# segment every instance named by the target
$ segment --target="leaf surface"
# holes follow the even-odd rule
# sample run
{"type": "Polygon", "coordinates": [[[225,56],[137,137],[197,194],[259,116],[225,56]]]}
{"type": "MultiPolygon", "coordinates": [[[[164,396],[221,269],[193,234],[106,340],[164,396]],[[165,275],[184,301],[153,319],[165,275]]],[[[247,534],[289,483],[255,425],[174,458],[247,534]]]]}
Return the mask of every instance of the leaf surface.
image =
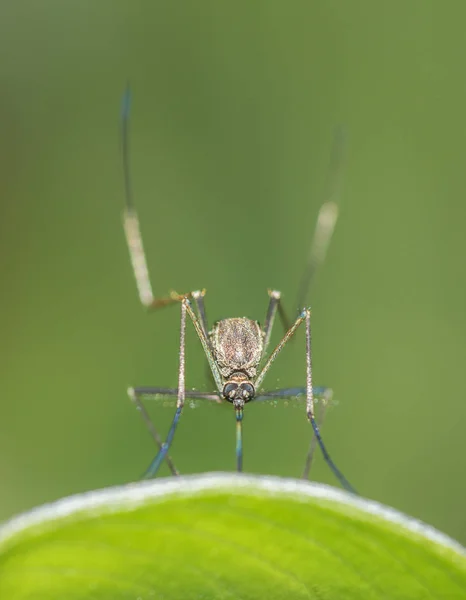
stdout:
{"type": "Polygon", "coordinates": [[[432,528],[390,509],[327,486],[286,479],[226,474],[209,474],[144,482],[70,497],[15,518],[0,528],[0,598],[12,600],[67,600],[232,599],[381,599],[466,598],[466,552],[460,545],[432,528]]]}

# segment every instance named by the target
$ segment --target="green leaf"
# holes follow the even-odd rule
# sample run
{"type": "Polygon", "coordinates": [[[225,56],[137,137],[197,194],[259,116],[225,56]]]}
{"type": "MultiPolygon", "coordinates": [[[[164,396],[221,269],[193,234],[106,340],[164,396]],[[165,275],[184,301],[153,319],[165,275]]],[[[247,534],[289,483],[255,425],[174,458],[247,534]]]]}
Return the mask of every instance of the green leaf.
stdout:
{"type": "Polygon", "coordinates": [[[65,499],[15,518],[0,529],[0,599],[11,600],[89,599],[93,600],[216,599],[370,599],[466,598],[466,550],[450,538],[419,522],[408,518],[393,510],[326,486],[278,478],[214,474],[159,480],[94,492],[65,499]]]}

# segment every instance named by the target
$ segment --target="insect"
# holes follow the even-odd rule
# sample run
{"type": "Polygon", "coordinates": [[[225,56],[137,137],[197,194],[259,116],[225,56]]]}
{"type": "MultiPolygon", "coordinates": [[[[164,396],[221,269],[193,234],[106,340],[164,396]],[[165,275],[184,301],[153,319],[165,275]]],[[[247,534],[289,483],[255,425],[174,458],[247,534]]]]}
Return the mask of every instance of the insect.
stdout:
{"type": "Polygon", "coordinates": [[[159,450],[143,477],[153,478],[165,460],[174,476],[179,474],[169,454],[170,449],[187,398],[231,404],[236,418],[236,470],[241,473],[243,466],[242,425],[245,408],[248,403],[274,399],[286,399],[305,394],[306,413],[314,434],[306,460],[303,477],[308,478],[315,446],[319,445],[326,462],[342,486],[350,492],[357,493],[333,461],[324,444],[315,415],[315,394],[322,398],[325,406],[332,392],[326,388],[313,388],[311,356],[311,310],[304,306],[310,285],[317,269],[323,263],[338,215],[337,194],[338,175],[341,170],[341,135],[336,138],[331,162],[330,179],[332,189],[320,210],[307,264],[300,287],[297,304],[300,308],[294,322],[290,325],[283,308],[280,291],[269,290],[269,300],[264,325],[248,318],[229,318],[218,321],[209,329],[204,302],[205,289],[181,294],[170,292],[167,296],[155,297],[152,290],[140,229],[138,216],[133,202],[129,168],[129,117],[130,93],[128,88],[123,98],[122,117],[122,146],[126,204],[123,217],[124,229],[140,301],[146,309],[152,310],[178,303],[181,307],[178,382],[178,388],[150,387],[131,387],[127,392],[140,412],[159,450]],[[288,388],[265,392],[261,389],[266,376],[278,355],[302,325],[305,330],[305,387],[288,388]],[[185,374],[185,336],[187,321],[191,321],[204,351],[217,389],[212,393],[186,389],[185,374]],[[143,398],[162,396],[176,397],[176,409],[166,440],[162,441],[143,403],[143,398]],[[285,334],[276,347],[268,354],[270,338],[277,312],[285,329],[285,334]]]}

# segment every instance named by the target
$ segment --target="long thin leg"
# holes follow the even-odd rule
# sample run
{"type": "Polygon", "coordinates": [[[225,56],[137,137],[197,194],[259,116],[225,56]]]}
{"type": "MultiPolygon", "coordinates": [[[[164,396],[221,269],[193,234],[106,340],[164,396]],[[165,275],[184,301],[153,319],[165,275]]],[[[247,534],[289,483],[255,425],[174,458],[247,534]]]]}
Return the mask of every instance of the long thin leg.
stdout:
{"type": "MultiPolygon", "coordinates": [[[[320,208],[307,262],[300,284],[295,305],[298,313],[307,305],[307,298],[316,273],[325,260],[326,255],[335,227],[339,211],[338,204],[340,193],[344,158],[345,142],[345,132],[341,127],[336,130],[331,153],[326,198],[324,202],[320,208]]],[[[264,356],[270,337],[277,308],[285,330],[289,329],[289,321],[280,300],[280,292],[269,290],[270,301],[264,326],[264,356]]]]}
{"type": "MultiPolygon", "coordinates": [[[[287,388],[275,390],[268,392],[264,392],[254,398],[254,402],[265,402],[279,399],[296,398],[300,396],[306,396],[307,391],[306,387],[297,387],[293,388],[287,388]]],[[[313,397],[319,399],[321,407],[317,420],[319,429],[322,427],[327,409],[332,403],[333,391],[329,388],[320,386],[318,387],[313,387],[313,397]]],[[[315,435],[313,435],[311,441],[308,452],[306,456],[305,466],[303,472],[302,478],[309,479],[309,473],[311,468],[317,442],[315,435]]]]}
{"type": "Polygon", "coordinates": [[[204,330],[192,308],[188,298],[184,297],[181,302],[180,348],[179,353],[179,369],[177,405],[174,417],[165,443],[163,443],[157,455],[152,462],[143,477],[150,478],[155,476],[171,445],[179,421],[181,416],[186,395],[185,386],[185,344],[186,322],[186,313],[190,316],[204,350],[213,374],[219,392],[221,393],[222,389],[222,382],[220,373],[214,359],[207,336],[205,335],[204,330]]]}
{"type": "Polygon", "coordinates": [[[185,297],[182,302],[193,323],[194,326],[202,345],[212,373],[215,383],[220,394],[222,394],[223,384],[221,374],[214,357],[208,337],[198,319],[191,306],[190,300],[186,297],[185,297]]]}
{"type": "MultiPolygon", "coordinates": [[[[128,394],[133,403],[135,404],[137,409],[140,413],[151,435],[160,450],[162,446],[162,441],[140,397],[145,393],[138,389],[130,388],[128,390],[128,394]]],[[[179,472],[176,468],[171,458],[167,453],[166,459],[167,464],[173,476],[178,476],[179,472]]]]}
{"type": "Polygon", "coordinates": [[[157,298],[154,297],[151,284],[140,230],[139,221],[136,210],[128,207],[124,210],[123,217],[123,223],[132,266],[140,300],[143,306],[151,311],[180,301],[184,296],[172,291],[168,296],[157,298]]]}
{"type": "Polygon", "coordinates": [[[166,440],[161,446],[156,456],[143,476],[144,480],[155,476],[162,462],[165,458],[171,445],[179,421],[181,416],[185,398],[185,341],[186,325],[187,299],[183,299],[181,306],[180,339],[178,389],[177,402],[175,414],[166,440]]]}
{"type": "Polygon", "coordinates": [[[296,307],[299,313],[308,303],[309,292],[318,270],[323,263],[334,231],[339,211],[339,200],[345,151],[345,132],[341,127],[336,130],[331,153],[326,198],[320,209],[306,267],[301,280],[296,301],[296,307]]]}
{"type": "Polygon", "coordinates": [[[311,348],[311,338],[310,309],[304,311],[306,323],[306,386],[307,390],[306,405],[306,410],[308,418],[314,431],[315,436],[320,447],[325,460],[342,486],[348,491],[357,494],[356,490],[352,486],[337,467],[328,453],[324,444],[317,424],[315,419],[314,410],[314,402],[312,384],[311,348]]]}
{"type": "Polygon", "coordinates": [[[357,493],[351,485],[339,470],[331,458],[326,449],[320,434],[314,415],[314,403],[312,383],[311,346],[310,310],[305,308],[271,354],[265,364],[255,381],[254,385],[258,390],[267,372],[279,353],[294,334],[303,321],[306,321],[306,410],[308,418],[313,428],[315,436],[323,454],[325,460],[343,487],[353,493],[357,493]]]}
{"type": "MultiPolygon", "coordinates": [[[[178,397],[178,388],[155,387],[151,386],[138,386],[137,388],[129,388],[141,397],[156,398],[160,396],[167,396],[178,397]]],[[[217,403],[222,403],[221,397],[216,393],[211,393],[194,390],[185,390],[185,398],[188,398],[213,401],[217,403]]]]}
{"type": "Polygon", "coordinates": [[[263,347],[263,352],[262,356],[265,356],[266,351],[270,341],[270,338],[277,310],[285,332],[288,330],[290,326],[289,322],[281,302],[281,293],[276,290],[268,290],[269,298],[269,303],[263,328],[262,330],[264,338],[263,347]]]}
{"type": "Polygon", "coordinates": [[[306,318],[306,311],[303,311],[298,317],[295,321],[293,325],[287,331],[282,339],[270,355],[262,369],[254,382],[254,387],[258,390],[264,379],[270,367],[278,355],[289,340],[293,336],[297,329],[306,318]]]}
{"type": "MultiPolygon", "coordinates": [[[[306,387],[295,387],[291,388],[285,388],[263,392],[259,395],[254,397],[253,401],[256,403],[276,399],[295,398],[301,396],[306,396],[306,387]]],[[[332,393],[332,389],[322,386],[313,386],[313,393],[314,397],[318,397],[328,402],[327,397],[331,397],[332,393]]]]}
{"type": "MultiPolygon", "coordinates": [[[[305,465],[303,471],[302,478],[308,480],[310,472],[317,443],[317,439],[315,435],[313,435],[310,444],[308,452],[306,458],[305,465]]],[[[321,406],[318,416],[316,420],[320,431],[323,425],[326,413],[328,407],[331,402],[331,390],[327,390],[329,391],[323,395],[320,402],[321,406]]],[[[315,390],[314,393],[315,396],[315,390]]]]}
{"type": "Polygon", "coordinates": [[[129,125],[130,103],[130,90],[128,86],[123,97],[121,119],[121,137],[126,206],[123,215],[123,223],[132,266],[141,303],[148,309],[155,309],[172,304],[181,300],[185,295],[172,292],[167,296],[158,298],[154,297],[151,284],[141,235],[138,216],[133,202],[129,162],[129,125]]]}
{"type": "Polygon", "coordinates": [[[202,290],[200,291],[194,291],[191,295],[196,305],[197,312],[199,316],[199,320],[201,324],[204,334],[204,335],[208,340],[208,323],[206,315],[204,300],[204,295],[205,297],[206,290],[202,290]]]}

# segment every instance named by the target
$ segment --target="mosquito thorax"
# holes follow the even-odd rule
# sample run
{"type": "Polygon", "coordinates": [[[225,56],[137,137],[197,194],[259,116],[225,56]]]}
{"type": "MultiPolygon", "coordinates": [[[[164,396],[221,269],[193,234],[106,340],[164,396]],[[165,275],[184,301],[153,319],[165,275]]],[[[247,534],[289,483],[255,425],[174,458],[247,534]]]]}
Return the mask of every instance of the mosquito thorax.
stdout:
{"type": "Polygon", "coordinates": [[[225,380],[231,380],[234,372],[242,372],[249,380],[257,375],[257,368],[262,356],[263,346],[263,337],[260,325],[255,321],[244,317],[242,318],[231,318],[218,321],[214,326],[210,334],[210,338],[215,358],[221,374],[225,380]]]}
{"type": "Polygon", "coordinates": [[[255,392],[254,386],[245,374],[241,372],[237,372],[232,374],[230,378],[225,382],[222,393],[225,399],[236,406],[240,405],[242,406],[246,403],[254,398],[255,392]]]}

